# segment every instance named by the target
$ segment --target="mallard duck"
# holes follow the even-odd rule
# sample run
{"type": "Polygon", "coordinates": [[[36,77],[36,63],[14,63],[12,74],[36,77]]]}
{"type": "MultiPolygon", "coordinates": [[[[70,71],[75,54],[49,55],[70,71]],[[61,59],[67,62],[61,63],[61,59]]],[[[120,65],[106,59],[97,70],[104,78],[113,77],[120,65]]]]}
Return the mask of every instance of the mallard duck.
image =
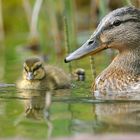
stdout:
{"type": "Polygon", "coordinates": [[[69,62],[73,60],[79,59],[88,55],[92,55],[97,53],[108,48],[117,49],[119,53],[117,55],[109,66],[102,72],[96,78],[93,91],[97,90],[101,92],[116,91],[135,91],[140,89],[140,10],[134,7],[122,7],[111,12],[103,18],[95,31],[91,36],[89,40],[79,48],[75,51],[66,57],[65,62],[69,62]]]}
{"type": "Polygon", "coordinates": [[[45,90],[58,89],[65,88],[69,88],[70,86],[70,79],[68,75],[61,69],[57,67],[49,65],[44,66],[42,61],[38,58],[30,58],[26,60],[25,60],[23,68],[23,78],[17,83],[17,87],[21,89],[32,89],[45,90]]]}

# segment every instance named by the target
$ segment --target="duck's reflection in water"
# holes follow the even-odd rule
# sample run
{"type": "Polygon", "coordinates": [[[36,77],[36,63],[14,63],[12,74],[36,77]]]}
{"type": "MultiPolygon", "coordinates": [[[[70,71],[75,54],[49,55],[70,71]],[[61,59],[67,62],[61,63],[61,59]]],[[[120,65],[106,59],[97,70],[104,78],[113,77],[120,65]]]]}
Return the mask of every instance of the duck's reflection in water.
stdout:
{"type": "Polygon", "coordinates": [[[104,101],[104,103],[98,104],[97,103],[94,110],[97,117],[98,122],[102,122],[111,126],[112,130],[119,127],[121,128],[116,130],[121,132],[121,130],[125,131],[138,132],[140,129],[140,91],[134,92],[130,91],[126,92],[127,91],[115,92],[110,92],[110,93],[105,95],[97,94],[98,93],[96,90],[95,95],[96,99],[100,99],[100,100],[104,101]]]}
{"type": "Polygon", "coordinates": [[[139,132],[140,130],[140,102],[128,101],[120,102],[122,101],[100,101],[98,102],[92,104],[94,105],[86,104],[82,105],[84,104],[71,105],[72,118],[71,125],[71,129],[73,133],[111,133],[121,133],[126,132],[126,133],[130,132],[132,133],[139,132]]]}
{"type": "Polygon", "coordinates": [[[96,104],[95,108],[94,109],[95,113],[97,117],[97,122],[100,122],[107,125],[107,131],[118,132],[139,132],[140,128],[140,102],[131,101],[119,102],[121,101],[113,103],[108,103],[96,104]]]}

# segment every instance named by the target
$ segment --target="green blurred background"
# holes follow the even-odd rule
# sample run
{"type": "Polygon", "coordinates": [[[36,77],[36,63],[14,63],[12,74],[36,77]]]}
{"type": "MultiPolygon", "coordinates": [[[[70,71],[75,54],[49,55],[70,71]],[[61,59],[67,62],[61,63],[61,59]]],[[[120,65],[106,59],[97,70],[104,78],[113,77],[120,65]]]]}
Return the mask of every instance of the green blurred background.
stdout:
{"type": "MultiPolygon", "coordinates": [[[[0,83],[15,83],[21,75],[22,69],[22,65],[25,59],[32,56],[38,56],[44,59],[47,63],[59,66],[63,68],[67,71],[69,71],[69,64],[65,64],[63,61],[64,57],[70,52],[81,46],[90,36],[97,26],[101,18],[109,12],[116,8],[128,5],[133,5],[140,8],[140,0],[0,0],[0,83]]],[[[90,84],[94,77],[90,76],[95,72],[97,74],[108,65],[114,56],[114,51],[108,51],[95,55],[91,62],[89,57],[71,63],[73,71],[76,68],[81,67],[86,70],[86,83],[80,83],[76,84],[77,88],[73,89],[70,98],[66,96],[55,98],[53,100],[53,105],[51,106],[52,122],[54,126],[52,136],[60,136],[69,135],[86,132],[96,133],[113,132],[121,131],[122,129],[127,131],[127,127],[131,129],[131,125],[122,127],[121,125],[118,125],[119,128],[113,127],[113,125],[103,123],[98,121],[95,109],[96,105],[88,104],[84,102],[79,102],[79,97],[89,102],[91,98],[90,91],[90,84]],[[91,71],[91,64],[93,64],[93,72],[91,71]],[[90,96],[89,100],[85,99],[90,96]]],[[[0,137],[25,137],[35,139],[45,139],[49,132],[48,124],[46,124],[46,120],[42,119],[38,121],[26,119],[23,112],[25,112],[25,103],[20,103],[26,101],[19,98],[22,95],[16,95],[20,92],[15,90],[17,89],[0,88],[0,137]]],[[[133,130],[139,131],[139,127],[133,130]]]]}
{"type": "MultiPolygon", "coordinates": [[[[140,4],[139,0],[105,0],[42,0],[0,0],[0,38],[1,60],[0,58],[2,68],[1,71],[1,77],[9,77],[9,72],[6,72],[10,64],[7,60],[16,58],[15,64],[21,61],[20,65],[23,63],[24,59],[30,56],[35,55],[42,57],[49,63],[53,63],[53,64],[68,68],[68,65],[64,64],[63,61],[64,57],[70,52],[74,50],[84,43],[90,36],[103,16],[114,9],[127,5],[134,5],[138,8],[140,4]],[[66,47],[69,46],[69,48],[66,47]],[[3,74],[6,73],[6,75],[3,74]]],[[[76,67],[90,67],[90,63],[89,58],[84,58],[81,65],[81,61],[73,62],[73,69],[76,67]]],[[[107,61],[100,67],[95,65],[97,73],[113,58],[106,57],[107,61]]],[[[97,61],[97,65],[101,58],[97,56],[96,64],[97,61]]],[[[112,57],[113,52],[109,53],[109,57],[112,57]]],[[[18,66],[13,68],[18,69],[18,66]]]]}

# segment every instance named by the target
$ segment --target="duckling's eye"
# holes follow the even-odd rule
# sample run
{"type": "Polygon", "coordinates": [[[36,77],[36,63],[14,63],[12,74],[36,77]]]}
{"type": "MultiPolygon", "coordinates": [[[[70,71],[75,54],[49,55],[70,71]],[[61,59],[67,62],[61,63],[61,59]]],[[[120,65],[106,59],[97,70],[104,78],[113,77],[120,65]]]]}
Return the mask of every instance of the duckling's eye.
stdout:
{"type": "Polygon", "coordinates": [[[113,23],[114,26],[119,26],[121,23],[121,21],[119,20],[115,20],[113,23]]]}

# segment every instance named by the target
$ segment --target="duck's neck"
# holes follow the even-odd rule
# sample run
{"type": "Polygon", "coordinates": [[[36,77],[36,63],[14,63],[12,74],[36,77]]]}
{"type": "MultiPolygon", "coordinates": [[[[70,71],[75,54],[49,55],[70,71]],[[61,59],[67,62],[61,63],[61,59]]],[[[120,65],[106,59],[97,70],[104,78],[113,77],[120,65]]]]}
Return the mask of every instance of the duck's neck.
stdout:
{"type": "Polygon", "coordinates": [[[130,72],[134,74],[140,74],[140,47],[138,47],[132,50],[127,50],[119,52],[119,53],[112,62],[109,67],[111,68],[122,69],[128,72],[130,72]]]}

